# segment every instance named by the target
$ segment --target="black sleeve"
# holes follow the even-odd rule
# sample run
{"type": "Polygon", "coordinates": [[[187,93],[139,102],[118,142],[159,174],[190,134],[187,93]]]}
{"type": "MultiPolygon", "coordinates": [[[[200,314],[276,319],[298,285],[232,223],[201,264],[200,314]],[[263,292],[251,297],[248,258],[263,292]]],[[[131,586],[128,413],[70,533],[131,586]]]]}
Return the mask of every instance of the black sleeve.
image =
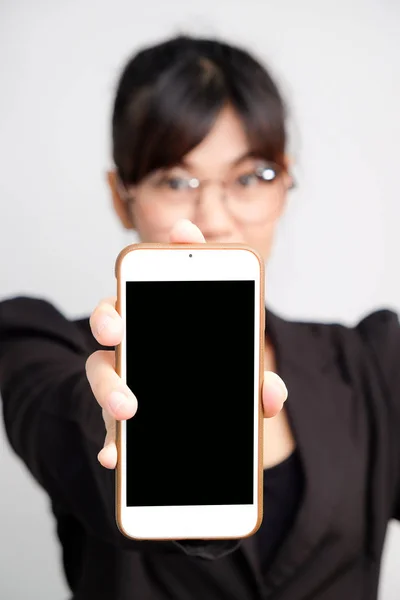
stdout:
{"type": "MultiPolygon", "coordinates": [[[[360,322],[357,328],[372,355],[374,364],[377,368],[377,375],[387,402],[387,422],[389,442],[392,450],[392,462],[391,466],[394,470],[394,497],[392,517],[400,520],[400,326],[397,313],[387,310],[381,310],[373,313],[360,322]]],[[[385,406],[380,408],[384,410],[385,406]]]]}
{"type": "MultiPolygon", "coordinates": [[[[11,446],[52,500],[78,519],[91,535],[119,546],[136,549],[153,544],[160,546],[160,543],[140,542],[130,540],[120,533],[115,521],[114,472],[105,469],[98,463],[97,454],[103,444],[105,431],[100,408],[94,398],[85,374],[85,362],[91,351],[77,325],[63,317],[53,306],[41,300],[24,298],[15,298],[0,302],[0,392],[2,397],[5,428],[11,446]]],[[[205,558],[217,558],[234,550],[238,542],[228,540],[219,542],[172,542],[166,545],[178,547],[188,554],[205,558]]]]}

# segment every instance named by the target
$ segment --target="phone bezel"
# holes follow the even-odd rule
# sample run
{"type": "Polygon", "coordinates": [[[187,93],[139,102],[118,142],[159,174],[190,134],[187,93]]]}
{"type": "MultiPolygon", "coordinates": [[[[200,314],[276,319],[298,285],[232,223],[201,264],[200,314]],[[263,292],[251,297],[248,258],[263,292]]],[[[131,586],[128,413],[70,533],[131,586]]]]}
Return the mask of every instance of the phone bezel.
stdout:
{"type": "MultiPolygon", "coordinates": [[[[125,282],[130,281],[146,281],[235,280],[252,279],[255,283],[255,307],[254,422],[254,503],[250,505],[165,506],[131,507],[126,505],[125,454],[126,422],[117,422],[117,442],[118,458],[116,478],[116,521],[121,532],[129,538],[162,540],[177,539],[234,539],[250,536],[257,530],[262,521],[263,493],[262,479],[263,473],[263,420],[261,396],[264,352],[264,266],[261,257],[250,247],[238,244],[175,244],[171,245],[151,244],[131,244],[120,253],[116,262],[117,294],[117,310],[123,317],[125,312],[125,282]]],[[[116,371],[126,381],[125,364],[125,333],[121,343],[116,350],[116,371]]]]}

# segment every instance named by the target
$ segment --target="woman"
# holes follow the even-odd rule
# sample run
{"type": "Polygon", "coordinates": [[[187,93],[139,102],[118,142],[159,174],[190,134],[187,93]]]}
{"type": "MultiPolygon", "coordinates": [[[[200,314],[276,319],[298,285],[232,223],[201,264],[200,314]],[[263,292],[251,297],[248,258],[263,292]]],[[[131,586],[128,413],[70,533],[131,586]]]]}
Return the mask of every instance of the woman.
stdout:
{"type": "MultiPolygon", "coordinates": [[[[201,599],[362,600],[376,598],[382,547],[388,520],[400,516],[400,392],[399,369],[400,331],[396,316],[388,311],[373,313],[352,329],[337,325],[286,322],[267,311],[265,347],[266,366],[282,375],[291,393],[286,409],[278,412],[287,393],[279,377],[267,373],[263,394],[265,416],[278,415],[266,420],[264,521],[257,535],[243,541],[162,543],[136,542],[122,537],[114,522],[113,468],[116,462],[115,420],[134,417],[137,401],[114,372],[114,347],[121,339],[122,324],[111,300],[100,303],[89,321],[70,322],[46,302],[18,297],[0,304],[0,381],[6,428],[11,444],[51,498],[63,552],[65,572],[75,599],[201,599]],[[103,417],[107,428],[106,442],[97,459],[104,431],[103,417]]],[[[181,37],[142,51],[127,64],[119,83],[113,114],[113,151],[115,170],[108,175],[115,210],[125,228],[136,230],[143,241],[201,242],[244,242],[254,247],[268,260],[274,233],[292,183],[286,151],[285,110],[279,91],[268,73],[246,52],[222,43],[181,37]]],[[[165,351],[160,343],[159,361],[165,351]]]]}

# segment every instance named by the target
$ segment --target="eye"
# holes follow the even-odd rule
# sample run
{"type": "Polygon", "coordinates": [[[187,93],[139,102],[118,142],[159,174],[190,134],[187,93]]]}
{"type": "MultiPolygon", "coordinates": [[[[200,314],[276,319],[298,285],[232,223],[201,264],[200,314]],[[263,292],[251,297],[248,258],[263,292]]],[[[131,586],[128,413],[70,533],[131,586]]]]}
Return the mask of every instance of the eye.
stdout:
{"type": "Polygon", "coordinates": [[[257,168],[257,176],[262,180],[267,182],[274,181],[277,176],[277,171],[273,166],[269,165],[267,166],[261,166],[257,168]]]}
{"type": "Polygon", "coordinates": [[[236,181],[241,187],[246,188],[254,187],[262,183],[269,183],[274,181],[278,175],[277,168],[272,164],[262,164],[258,166],[251,166],[248,170],[237,177],[236,181]]]}
{"type": "Polygon", "coordinates": [[[238,179],[238,183],[243,187],[250,187],[258,184],[259,182],[259,177],[257,173],[255,172],[251,172],[246,174],[241,175],[238,179]]]}
{"type": "Polygon", "coordinates": [[[178,191],[186,189],[189,187],[189,182],[187,178],[180,177],[176,176],[166,176],[161,180],[161,184],[164,186],[169,188],[169,189],[178,191]]]}

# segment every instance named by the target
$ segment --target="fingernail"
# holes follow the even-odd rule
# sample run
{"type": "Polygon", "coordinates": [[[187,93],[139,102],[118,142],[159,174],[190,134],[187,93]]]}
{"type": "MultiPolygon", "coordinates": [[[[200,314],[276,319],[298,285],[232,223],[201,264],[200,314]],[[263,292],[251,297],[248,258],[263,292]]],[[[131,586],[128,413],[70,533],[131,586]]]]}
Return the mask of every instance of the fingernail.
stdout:
{"type": "Polygon", "coordinates": [[[112,413],[116,413],[122,406],[126,406],[128,401],[128,400],[127,396],[122,393],[117,391],[113,391],[110,395],[108,403],[110,409],[112,413]]]}

